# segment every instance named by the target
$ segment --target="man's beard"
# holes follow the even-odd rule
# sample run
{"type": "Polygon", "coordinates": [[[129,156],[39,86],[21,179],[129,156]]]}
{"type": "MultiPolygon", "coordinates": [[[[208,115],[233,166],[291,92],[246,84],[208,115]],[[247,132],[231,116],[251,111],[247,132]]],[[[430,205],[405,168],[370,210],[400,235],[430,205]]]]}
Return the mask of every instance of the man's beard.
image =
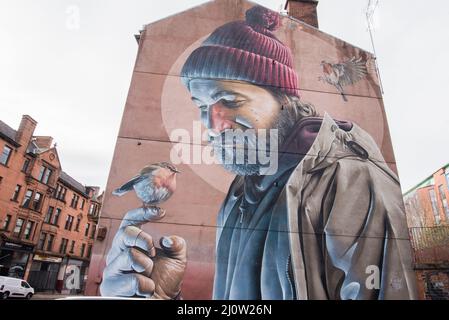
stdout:
{"type": "MultiPolygon", "coordinates": [[[[288,112],[281,112],[278,119],[275,123],[272,128],[267,129],[264,135],[265,139],[260,140],[256,130],[248,129],[243,131],[243,135],[233,134],[233,130],[227,130],[223,132],[218,136],[212,139],[211,144],[213,148],[215,156],[223,167],[228,171],[237,175],[244,176],[251,176],[260,175],[261,169],[266,165],[259,163],[259,152],[265,152],[265,154],[272,152],[271,145],[273,139],[269,137],[275,132],[278,133],[273,137],[278,141],[274,141],[279,147],[285,141],[291,129],[295,122],[290,116],[288,112]],[[232,139],[233,136],[237,136],[237,138],[232,139]],[[249,156],[252,152],[253,157],[249,156]]],[[[277,147],[275,152],[278,153],[277,147]]]]}
{"type": "MultiPolygon", "coordinates": [[[[255,161],[250,161],[248,153],[251,152],[257,151],[257,137],[254,130],[249,135],[247,131],[245,138],[238,137],[237,139],[227,138],[226,135],[231,135],[233,130],[227,130],[222,132],[220,136],[214,138],[211,144],[213,148],[215,156],[223,167],[227,170],[237,175],[247,176],[248,175],[258,175],[260,171],[260,165],[257,160],[255,161]],[[238,152],[242,152],[243,156],[237,161],[238,156],[237,155],[238,152]]],[[[267,143],[269,145],[269,139],[267,143]]]]}

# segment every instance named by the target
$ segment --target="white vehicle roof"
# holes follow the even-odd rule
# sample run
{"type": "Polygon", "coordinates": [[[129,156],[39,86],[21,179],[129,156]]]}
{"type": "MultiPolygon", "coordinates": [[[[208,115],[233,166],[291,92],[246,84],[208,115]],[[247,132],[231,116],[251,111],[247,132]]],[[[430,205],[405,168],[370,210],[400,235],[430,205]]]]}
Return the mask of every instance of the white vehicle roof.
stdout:
{"type": "Polygon", "coordinates": [[[23,281],[26,282],[25,280],[17,278],[12,277],[0,276],[0,282],[11,283],[19,283],[23,281]]]}

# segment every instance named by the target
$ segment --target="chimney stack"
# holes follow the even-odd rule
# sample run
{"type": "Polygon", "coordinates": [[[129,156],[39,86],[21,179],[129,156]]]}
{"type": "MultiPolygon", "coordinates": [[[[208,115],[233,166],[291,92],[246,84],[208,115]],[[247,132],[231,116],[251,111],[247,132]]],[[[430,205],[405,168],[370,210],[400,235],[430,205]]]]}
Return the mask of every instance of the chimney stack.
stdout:
{"type": "Polygon", "coordinates": [[[319,28],[318,21],[317,10],[318,0],[287,0],[284,9],[288,10],[287,11],[289,16],[291,16],[316,28],[319,28]]]}
{"type": "Polygon", "coordinates": [[[51,148],[52,142],[53,142],[53,138],[50,136],[37,136],[34,138],[36,138],[35,142],[39,148],[43,149],[47,149],[51,148]]]}
{"type": "Polygon", "coordinates": [[[16,141],[22,145],[27,146],[30,141],[32,137],[37,124],[37,123],[31,116],[27,115],[23,115],[22,118],[19,128],[17,131],[16,136],[16,141]]]}

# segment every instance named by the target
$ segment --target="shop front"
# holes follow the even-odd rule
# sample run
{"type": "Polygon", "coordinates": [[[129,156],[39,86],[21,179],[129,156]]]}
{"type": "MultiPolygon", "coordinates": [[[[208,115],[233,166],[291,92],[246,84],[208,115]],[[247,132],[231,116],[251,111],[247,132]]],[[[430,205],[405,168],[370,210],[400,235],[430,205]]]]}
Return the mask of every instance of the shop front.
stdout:
{"type": "Polygon", "coordinates": [[[24,279],[26,272],[27,265],[30,259],[33,250],[33,246],[31,245],[24,244],[13,242],[9,240],[0,240],[0,275],[5,276],[17,278],[24,279]]]}
{"type": "Polygon", "coordinates": [[[28,279],[29,284],[34,288],[36,292],[51,291],[55,291],[57,286],[57,278],[59,270],[61,266],[62,258],[60,257],[41,254],[34,254],[33,261],[31,267],[30,273],[28,279]]]}

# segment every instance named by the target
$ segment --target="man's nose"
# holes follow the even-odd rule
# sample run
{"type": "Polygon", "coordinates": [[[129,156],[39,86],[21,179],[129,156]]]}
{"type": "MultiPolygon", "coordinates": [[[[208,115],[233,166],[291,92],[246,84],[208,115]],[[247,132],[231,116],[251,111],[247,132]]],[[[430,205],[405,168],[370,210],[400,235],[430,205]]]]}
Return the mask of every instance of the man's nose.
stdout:
{"type": "Polygon", "coordinates": [[[227,108],[218,103],[209,106],[203,115],[203,123],[207,128],[219,133],[227,129],[232,129],[232,122],[229,118],[229,112],[227,108]]]}

